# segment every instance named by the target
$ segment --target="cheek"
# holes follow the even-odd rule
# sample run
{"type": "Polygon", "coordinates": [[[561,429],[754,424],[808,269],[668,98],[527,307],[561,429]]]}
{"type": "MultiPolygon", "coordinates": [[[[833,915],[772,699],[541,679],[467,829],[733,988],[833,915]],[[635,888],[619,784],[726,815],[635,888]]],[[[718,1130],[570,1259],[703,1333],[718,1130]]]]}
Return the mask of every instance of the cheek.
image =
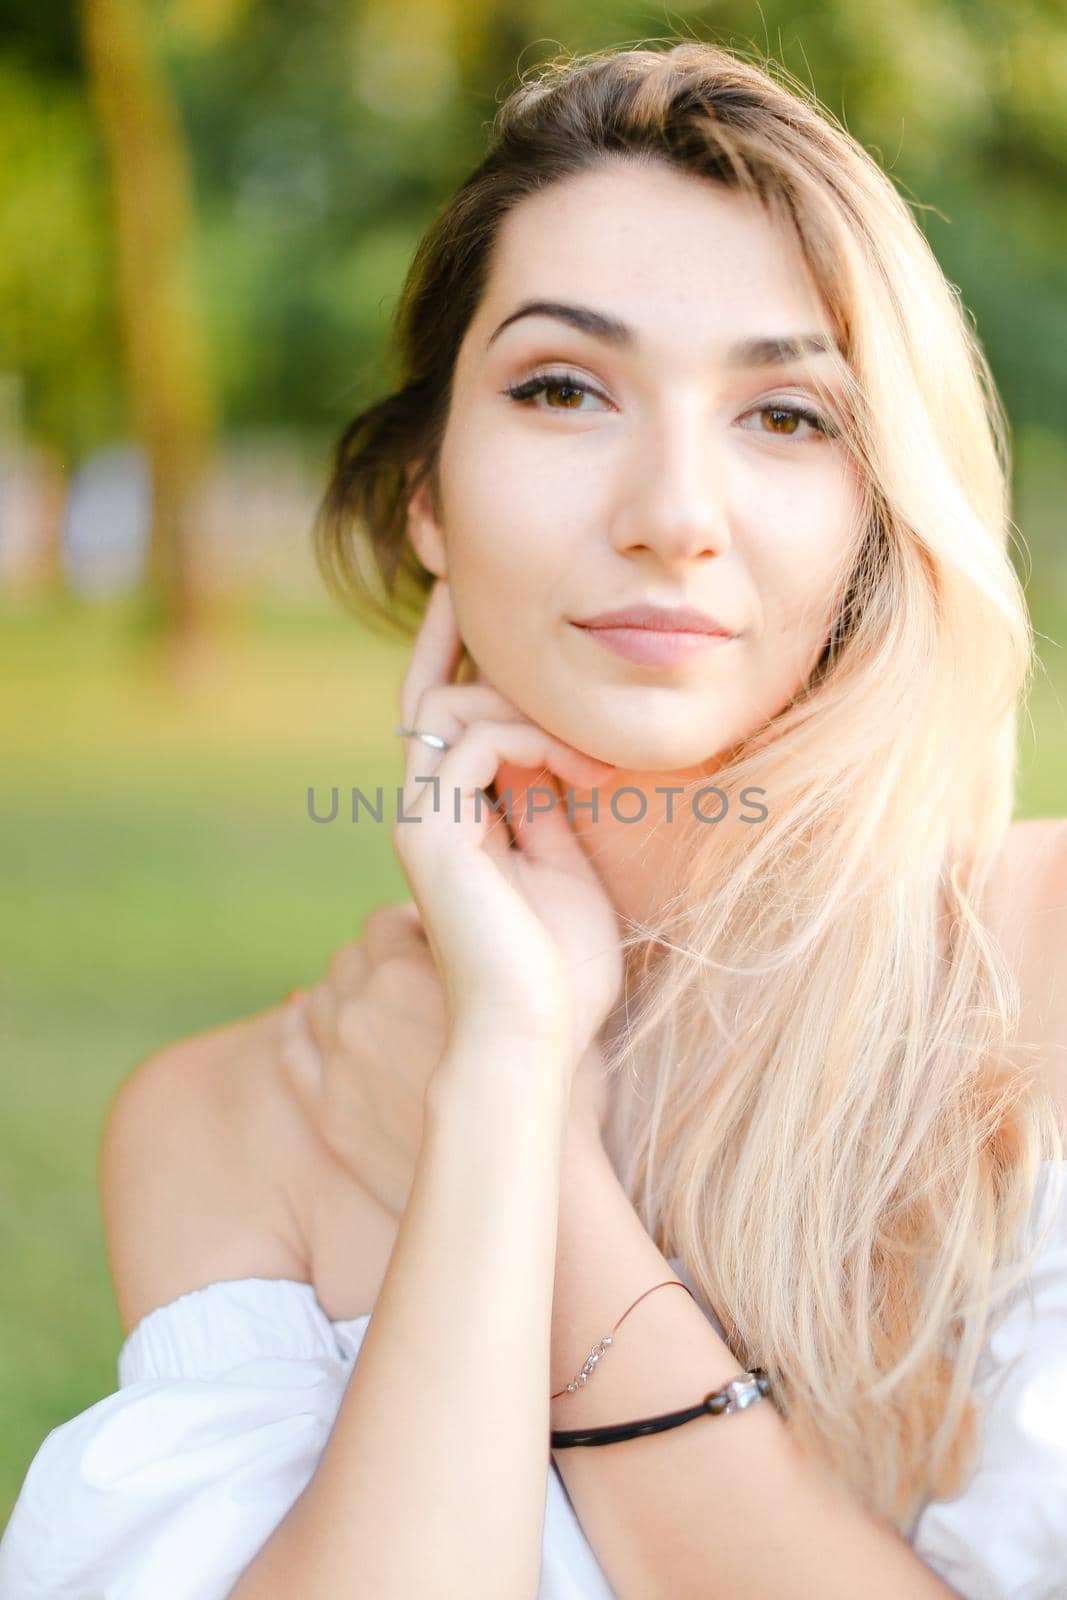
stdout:
{"type": "Polygon", "coordinates": [[[536,654],[544,641],[536,637],[537,619],[546,613],[537,596],[548,591],[549,578],[544,553],[544,540],[534,510],[519,497],[485,481],[475,484],[468,481],[464,492],[449,500],[445,542],[450,588],[458,625],[470,655],[488,678],[507,695],[537,672],[536,654]]]}
{"type": "Polygon", "coordinates": [[[500,632],[522,624],[522,616],[538,614],[537,595],[551,599],[562,593],[566,573],[572,567],[579,521],[574,486],[545,473],[526,451],[509,446],[506,431],[491,440],[487,431],[479,437],[469,430],[457,435],[444,487],[446,552],[458,613],[464,605],[472,627],[483,628],[486,612],[500,632]]]}
{"type": "Polygon", "coordinates": [[[751,527],[748,545],[750,564],[768,626],[790,624],[802,634],[819,632],[829,625],[837,597],[851,567],[859,542],[862,524],[862,497],[851,475],[836,469],[814,474],[808,483],[795,484],[778,498],[764,497],[758,522],[751,527]]]}
{"type": "Polygon", "coordinates": [[[801,640],[824,634],[829,628],[841,586],[847,574],[847,565],[842,565],[844,551],[840,546],[833,550],[814,545],[789,552],[789,557],[776,562],[772,573],[768,573],[764,590],[768,621],[795,632],[801,640]]]}
{"type": "Polygon", "coordinates": [[[504,426],[498,414],[479,408],[468,422],[456,425],[447,440],[446,466],[443,471],[448,521],[470,541],[476,539],[487,559],[497,558],[502,547],[516,559],[536,561],[537,548],[565,550],[574,540],[569,530],[580,523],[588,526],[616,472],[602,452],[592,452],[580,437],[569,441],[558,432],[541,431],[529,424],[504,426]]]}

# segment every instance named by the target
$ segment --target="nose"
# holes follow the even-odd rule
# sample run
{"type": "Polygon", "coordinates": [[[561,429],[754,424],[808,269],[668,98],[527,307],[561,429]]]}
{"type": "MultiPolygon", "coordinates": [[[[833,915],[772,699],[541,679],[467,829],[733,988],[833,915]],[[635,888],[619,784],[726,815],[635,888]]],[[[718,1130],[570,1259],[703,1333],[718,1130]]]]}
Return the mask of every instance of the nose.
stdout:
{"type": "Polygon", "coordinates": [[[674,565],[719,555],[731,548],[725,478],[721,462],[717,462],[706,413],[702,419],[695,414],[680,420],[676,412],[670,423],[648,433],[644,449],[636,450],[631,458],[632,470],[619,504],[613,528],[612,543],[621,554],[634,555],[649,550],[662,561],[674,565]]]}

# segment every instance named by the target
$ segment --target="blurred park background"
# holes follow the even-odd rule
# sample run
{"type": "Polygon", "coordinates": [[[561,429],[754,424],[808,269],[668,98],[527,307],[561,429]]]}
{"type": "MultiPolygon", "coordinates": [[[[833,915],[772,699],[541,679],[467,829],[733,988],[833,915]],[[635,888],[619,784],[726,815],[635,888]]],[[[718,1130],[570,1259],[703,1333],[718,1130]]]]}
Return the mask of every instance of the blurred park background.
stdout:
{"type": "Polygon", "coordinates": [[[369,634],[328,599],[312,562],[309,530],[335,435],[389,381],[385,334],[412,250],[442,199],[480,157],[487,123],[519,72],[556,53],[690,35],[768,53],[805,81],[894,174],[976,322],[1013,423],[1017,555],[1039,637],[1041,664],[1022,737],[1019,815],[1060,815],[1067,809],[1067,539],[1067,14],[1056,0],[750,0],[657,7],[610,0],[81,0],[0,0],[0,695],[4,724],[0,811],[0,1087],[4,1101],[0,1193],[5,1292],[0,1310],[0,1522],[46,1432],[114,1389],[119,1329],[107,1273],[96,1188],[97,1137],[114,1087],[140,1058],[170,1041],[265,1009],[317,974],[376,902],[407,896],[383,830],[309,826],[307,786],[395,784],[401,772],[392,726],[404,645],[369,634]]]}

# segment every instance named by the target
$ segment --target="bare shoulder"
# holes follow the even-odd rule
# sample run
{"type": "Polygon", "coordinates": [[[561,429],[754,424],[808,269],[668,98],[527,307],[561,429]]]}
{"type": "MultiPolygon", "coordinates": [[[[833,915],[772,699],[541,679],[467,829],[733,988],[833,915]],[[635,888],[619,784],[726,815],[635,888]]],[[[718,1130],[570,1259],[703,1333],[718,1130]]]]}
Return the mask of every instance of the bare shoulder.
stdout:
{"type": "Polygon", "coordinates": [[[1021,1007],[1019,1035],[1024,1042],[1038,1046],[1047,1069],[1048,1091],[1060,1109],[1064,1132],[1067,1137],[1067,817],[1018,820],[1008,831],[995,880],[993,905],[994,923],[1019,984],[1021,1007]]]}
{"type": "Polygon", "coordinates": [[[210,1282],[238,1277],[309,1278],[307,1252],[299,1206],[303,1172],[314,1155],[314,1140],[292,1097],[285,1094],[279,1069],[281,1006],[174,1043],[142,1060],[122,1081],[109,1107],[99,1147],[100,1194],[110,1269],[124,1335],[148,1312],[210,1282]]]}

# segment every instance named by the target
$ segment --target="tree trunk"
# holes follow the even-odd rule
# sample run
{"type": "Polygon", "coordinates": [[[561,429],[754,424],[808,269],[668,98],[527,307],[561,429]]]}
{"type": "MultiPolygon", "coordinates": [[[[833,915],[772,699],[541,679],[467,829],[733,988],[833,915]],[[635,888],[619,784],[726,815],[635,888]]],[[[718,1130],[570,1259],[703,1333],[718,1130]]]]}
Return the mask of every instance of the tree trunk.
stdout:
{"type": "Polygon", "coordinates": [[[87,64],[110,167],[119,278],[119,306],[133,424],[149,460],[152,482],[152,517],[145,585],[151,631],[169,665],[185,656],[205,621],[189,547],[195,492],[209,460],[214,421],[205,351],[192,280],[190,183],[183,134],[163,73],[155,59],[141,0],[80,0],[87,64]]]}

